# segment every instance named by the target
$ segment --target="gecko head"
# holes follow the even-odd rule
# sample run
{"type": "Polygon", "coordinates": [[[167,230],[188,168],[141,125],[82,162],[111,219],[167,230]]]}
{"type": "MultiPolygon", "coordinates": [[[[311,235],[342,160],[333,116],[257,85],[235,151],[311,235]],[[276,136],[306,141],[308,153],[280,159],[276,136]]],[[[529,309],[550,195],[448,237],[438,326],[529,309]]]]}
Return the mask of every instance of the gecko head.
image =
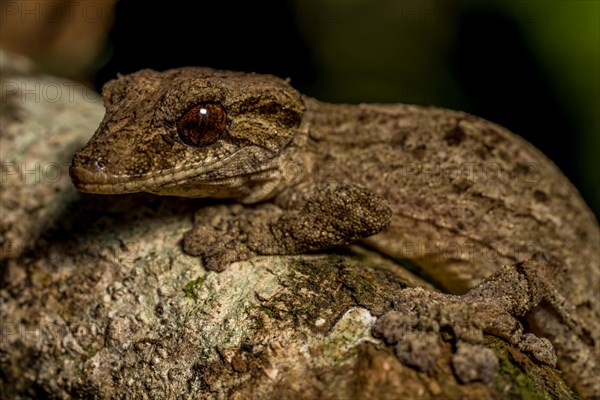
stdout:
{"type": "Polygon", "coordinates": [[[112,80],[103,87],[103,95],[106,113],[98,129],[85,147],[75,154],[70,170],[72,181],[79,190],[96,194],[143,192],[191,197],[236,197],[241,189],[256,180],[267,178],[277,158],[299,130],[304,108],[301,95],[286,81],[273,76],[214,70],[205,68],[182,68],[160,72],[144,70],[112,80]]]}

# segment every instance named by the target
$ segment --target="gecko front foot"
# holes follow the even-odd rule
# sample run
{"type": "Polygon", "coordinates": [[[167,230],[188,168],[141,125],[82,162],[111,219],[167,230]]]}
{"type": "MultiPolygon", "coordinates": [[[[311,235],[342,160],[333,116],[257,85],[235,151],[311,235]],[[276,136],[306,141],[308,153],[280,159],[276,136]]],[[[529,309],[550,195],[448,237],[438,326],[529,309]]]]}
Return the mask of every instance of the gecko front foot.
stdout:
{"type": "MultiPolygon", "coordinates": [[[[247,209],[237,203],[232,205],[219,205],[202,208],[194,215],[194,227],[183,236],[183,249],[188,254],[201,257],[206,268],[215,271],[222,271],[229,265],[237,261],[246,260],[258,254],[256,249],[261,248],[266,251],[272,241],[272,236],[267,222],[277,217],[281,213],[277,206],[267,205],[259,209],[247,209]]],[[[271,251],[276,251],[275,245],[271,243],[271,251]]]]}
{"type": "Polygon", "coordinates": [[[381,231],[390,223],[391,211],[386,201],[364,188],[350,184],[328,184],[316,187],[300,196],[303,200],[286,209],[270,203],[265,203],[247,207],[237,204],[206,207],[196,213],[193,229],[185,234],[183,242],[184,251],[188,254],[202,257],[206,269],[222,271],[232,262],[246,260],[257,255],[280,255],[299,254],[351,243],[381,231]]]}
{"type": "Polygon", "coordinates": [[[441,354],[441,339],[450,335],[453,339],[456,350],[452,358],[452,365],[457,378],[464,383],[477,381],[490,382],[493,378],[498,365],[498,360],[492,350],[484,346],[484,333],[501,337],[520,350],[531,355],[540,362],[553,366],[557,363],[554,349],[548,340],[523,331],[523,327],[515,317],[520,316],[537,304],[541,298],[536,291],[538,286],[531,284],[530,277],[519,270],[523,265],[505,267],[463,296],[457,296],[428,291],[422,288],[411,288],[402,290],[394,302],[394,310],[380,317],[373,328],[373,334],[384,339],[389,344],[395,345],[396,354],[400,361],[424,372],[433,366],[441,354]],[[510,298],[511,291],[519,294],[510,298]],[[529,303],[520,303],[527,298],[529,303]]]}

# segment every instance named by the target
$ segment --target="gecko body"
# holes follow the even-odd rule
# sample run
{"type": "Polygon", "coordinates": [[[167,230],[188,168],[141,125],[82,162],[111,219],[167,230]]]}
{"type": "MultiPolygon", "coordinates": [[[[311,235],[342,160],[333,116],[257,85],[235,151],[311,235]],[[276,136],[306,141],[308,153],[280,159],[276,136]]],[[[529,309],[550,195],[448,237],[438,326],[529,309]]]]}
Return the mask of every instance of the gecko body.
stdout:
{"type": "MultiPolygon", "coordinates": [[[[233,262],[264,254],[299,254],[362,241],[391,257],[406,260],[448,293],[463,294],[506,266],[541,252],[548,277],[579,319],[592,324],[577,345],[555,336],[559,364],[582,365],[574,377],[583,369],[598,370],[594,360],[572,361],[565,349],[585,354],[585,343],[599,343],[599,228],[594,216],[576,190],[551,161],[526,141],[497,125],[462,112],[403,104],[327,104],[298,93],[287,81],[271,76],[188,67],[160,72],[145,70],[110,81],[102,90],[107,112],[93,139],[74,157],[70,173],[75,186],[83,192],[114,194],[144,191],[161,195],[231,199],[246,205],[242,209],[228,205],[204,208],[197,213],[194,228],[184,238],[184,251],[201,257],[208,269],[221,270],[233,262]]],[[[562,335],[554,322],[537,321],[547,335],[562,335]]]]}

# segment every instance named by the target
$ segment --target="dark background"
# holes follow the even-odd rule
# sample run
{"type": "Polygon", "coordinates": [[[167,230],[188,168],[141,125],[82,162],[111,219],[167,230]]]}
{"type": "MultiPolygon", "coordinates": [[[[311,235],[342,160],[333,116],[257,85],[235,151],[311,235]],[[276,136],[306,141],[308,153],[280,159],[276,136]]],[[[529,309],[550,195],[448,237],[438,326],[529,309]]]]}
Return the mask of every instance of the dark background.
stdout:
{"type": "Polygon", "coordinates": [[[321,2],[305,0],[268,2],[171,2],[155,4],[123,1],[117,3],[113,30],[94,81],[97,88],[120,73],[129,73],[143,68],[164,69],[189,65],[267,73],[291,78],[294,86],[302,92],[325,101],[342,102],[398,102],[428,104],[467,111],[500,124],[526,138],[553,160],[578,188],[598,216],[600,209],[597,151],[598,133],[599,89],[598,50],[591,50],[598,41],[598,30],[592,21],[600,21],[598,2],[554,1],[550,2],[390,1],[353,1],[321,2]]]}

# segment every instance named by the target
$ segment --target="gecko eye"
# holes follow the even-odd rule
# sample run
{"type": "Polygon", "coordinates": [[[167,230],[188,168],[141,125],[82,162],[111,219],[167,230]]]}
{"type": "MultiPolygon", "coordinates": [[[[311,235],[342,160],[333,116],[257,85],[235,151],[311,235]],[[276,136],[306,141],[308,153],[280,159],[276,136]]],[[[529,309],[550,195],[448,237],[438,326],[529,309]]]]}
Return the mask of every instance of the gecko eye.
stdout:
{"type": "Polygon", "coordinates": [[[178,135],[182,142],[188,146],[197,147],[207,146],[215,142],[222,134],[225,130],[226,124],[226,113],[224,109],[220,104],[212,102],[206,102],[195,105],[187,110],[177,121],[177,129],[178,135]]]}

